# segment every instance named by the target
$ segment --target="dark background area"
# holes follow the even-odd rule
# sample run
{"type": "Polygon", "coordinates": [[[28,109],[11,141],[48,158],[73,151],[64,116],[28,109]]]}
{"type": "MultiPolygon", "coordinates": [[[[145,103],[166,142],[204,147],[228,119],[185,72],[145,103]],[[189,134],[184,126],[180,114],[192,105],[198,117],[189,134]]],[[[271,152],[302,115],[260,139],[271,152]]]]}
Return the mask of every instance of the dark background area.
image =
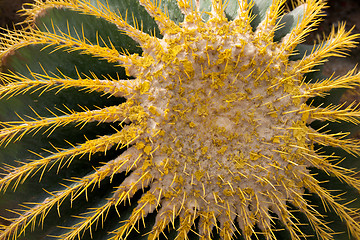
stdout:
{"type": "Polygon", "coordinates": [[[21,9],[23,3],[29,3],[32,1],[30,0],[0,0],[0,27],[4,27],[8,26],[12,29],[13,23],[21,22],[23,18],[18,14],[17,15],[17,11],[21,9]]]}

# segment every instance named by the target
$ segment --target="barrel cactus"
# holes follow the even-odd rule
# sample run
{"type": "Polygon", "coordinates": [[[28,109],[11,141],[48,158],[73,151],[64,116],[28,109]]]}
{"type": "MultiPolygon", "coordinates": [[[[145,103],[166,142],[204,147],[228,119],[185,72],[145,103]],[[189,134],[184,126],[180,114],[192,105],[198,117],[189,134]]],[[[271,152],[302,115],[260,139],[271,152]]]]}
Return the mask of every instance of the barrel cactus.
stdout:
{"type": "Polygon", "coordinates": [[[345,56],[347,50],[355,46],[356,35],[351,35],[343,23],[332,30],[329,36],[314,45],[304,45],[305,37],[316,28],[324,13],[325,2],[321,0],[296,1],[293,8],[286,7],[285,0],[57,0],[36,0],[34,4],[26,5],[23,11],[26,25],[22,30],[8,31],[1,36],[0,139],[2,146],[0,153],[1,170],[0,189],[1,239],[230,239],[360,239],[359,202],[360,181],[356,176],[359,163],[360,143],[351,136],[358,130],[360,112],[356,103],[338,104],[338,98],[342,91],[359,85],[360,77],[355,69],[340,77],[324,77],[320,71],[323,64],[331,56],[345,56]]]}

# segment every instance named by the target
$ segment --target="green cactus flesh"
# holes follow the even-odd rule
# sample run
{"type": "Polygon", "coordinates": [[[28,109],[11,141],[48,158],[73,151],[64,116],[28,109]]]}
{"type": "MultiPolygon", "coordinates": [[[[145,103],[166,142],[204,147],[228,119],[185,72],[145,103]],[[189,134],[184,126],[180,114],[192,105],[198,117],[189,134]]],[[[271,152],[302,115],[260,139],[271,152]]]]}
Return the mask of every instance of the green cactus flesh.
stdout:
{"type": "Polygon", "coordinates": [[[0,190],[1,239],[143,239],[156,239],[165,237],[171,239],[337,239],[360,238],[360,226],[358,222],[360,181],[356,176],[360,149],[359,141],[351,138],[349,129],[355,129],[359,122],[360,111],[355,103],[337,105],[334,92],[360,85],[360,76],[355,69],[340,77],[323,78],[317,69],[331,56],[345,56],[347,50],[355,46],[356,35],[351,35],[342,24],[320,43],[313,46],[303,45],[304,39],[319,23],[325,3],[320,0],[297,1],[294,9],[287,12],[284,0],[263,1],[230,0],[226,1],[214,0],[96,0],[39,0],[24,9],[26,28],[7,32],[1,37],[0,140],[3,147],[0,152],[1,171],[0,190]]]}

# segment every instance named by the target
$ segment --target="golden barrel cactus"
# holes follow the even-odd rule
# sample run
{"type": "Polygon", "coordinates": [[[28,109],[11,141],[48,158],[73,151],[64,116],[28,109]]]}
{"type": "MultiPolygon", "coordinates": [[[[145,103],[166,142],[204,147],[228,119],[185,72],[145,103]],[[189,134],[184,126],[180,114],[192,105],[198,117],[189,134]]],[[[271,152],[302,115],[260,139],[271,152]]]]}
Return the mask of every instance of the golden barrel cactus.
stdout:
{"type": "Polygon", "coordinates": [[[1,36],[0,139],[3,147],[0,152],[1,171],[0,190],[1,239],[159,239],[306,239],[360,239],[360,225],[357,220],[359,202],[360,180],[356,177],[360,148],[359,141],[350,136],[359,123],[359,111],[356,103],[338,104],[336,98],[341,90],[359,85],[360,77],[354,68],[344,76],[324,78],[319,70],[329,56],[346,56],[346,51],[355,46],[356,35],[351,35],[342,23],[319,43],[311,46],[303,44],[305,38],[319,23],[325,3],[321,0],[297,0],[292,10],[286,7],[284,0],[71,0],[38,0],[24,9],[26,27],[17,31],[8,31],[1,36]]]}

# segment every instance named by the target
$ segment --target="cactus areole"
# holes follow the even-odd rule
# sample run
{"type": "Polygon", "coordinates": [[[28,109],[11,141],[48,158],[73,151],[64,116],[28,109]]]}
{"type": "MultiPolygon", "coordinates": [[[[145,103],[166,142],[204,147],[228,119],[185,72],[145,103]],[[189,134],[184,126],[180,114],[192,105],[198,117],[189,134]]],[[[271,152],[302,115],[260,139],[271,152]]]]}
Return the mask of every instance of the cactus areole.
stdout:
{"type": "MultiPolygon", "coordinates": [[[[27,26],[22,30],[6,32],[2,37],[1,52],[0,96],[9,109],[18,115],[12,119],[1,119],[0,137],[4,152],[0,188],[5,194],[0,197],[21,192],[22,185],[35,178],[42,180],[50,174],[67,173],[56,190],[45,190],[47,196],[31,204],[32,199],[21,199],[22,205],[2,212],[3,220],[0,239],[21,239],[25,236],[52,236],[61,239],[81,239],[90,233],[103,231],[109,239],[157,239],[164,235],[172,239],[189,239],[189,233],[200,239],[254,239],[301,239],[310,236],[320,239],[335,239],[338,233],[332,229],[323,208],[327,209],[346,226],[348,236],[360,240],[360,226],[356,219],[357,210],[347,205],[316,177],[313,169],[351,189],[358,194],[360,181],[353,175],[357,172],[338,165],[344,158],[332,153],[326,153],[325,148],[341,148],[356,157],[360,152],[359,141],[347,137],[348,133],[324,131],[328,124],[342,122],[357,126],[360,113],[356,105],[314,104],[333,90],[359,85],[359,74],[353,70],[341,77],[321,78],[316,69],[330,56],[343,56],[345,51],[354,46],[357,35],[352,35],[341,25],[319,44],[309,47],[302,45],[307,34],[317,26],[325,3],[318,0],[299,1],[291,12],[286,10],[285,1],[207,0],[130,0],[124,1],[46,0],[36,2],[24,10],[27,26]],[[71,136],[63,140],[66,144],[59,147],[52,143],[48,149],[39,145],[40,153],[28,148],[36,157],[21,159],[7,149],[13,146],[25,146],[23,137],[40,135],[44,138],[61,135],[62,128],[74,128],[73,132],[82,131],[92,122],[112,127],[105,135],[101,131],[79,143],[72,142],[71,136]],[[106,181],[110,182],[110,194],[76,214],[79,220],[71,226],[65,221],[60,235],[52,235],[53,228],[46,225],[48,212],[57,212],[55,218],[62,219],[63,202],[70,202],[72,206],[81,204],[80,198],[86,195],[85,203],[91,203],[87,196],[106,181]],[[111,99],[112,104],[100,104],[95,107],[85,100],[77,111],[65,102],[45,110],[38,107],[47,100],[42,94],[55,96],[58,101],[69,89],[78,90],[88,98],[111,99]],[[102,161],[96,162],[83,176],[71,175],[72,161],[92,163],[94,154],[102,156],[102,161]],[[20,111],[12,101],[22,96],[38,98],[30,116],[20,111]],[[119,224],[107,232],[102,230],[108,223],[107,215],[116,211],[119,224]],[[123,205],[132,207],[130,213],[125,214],[118,209],[123,205]],[[107,153],[116,151],[118,155],[110,159],[107,153]],[[94,22],[94,26],[86,25],[84,18],[94,22]],[[93,64],[84,64],[81,59],[89,59],[93,64]],[[152,223],[146,220],[155,214],[152,223]]],[[[8,203],[0,201],[0,208],[10,208],[8,203]]]]}

